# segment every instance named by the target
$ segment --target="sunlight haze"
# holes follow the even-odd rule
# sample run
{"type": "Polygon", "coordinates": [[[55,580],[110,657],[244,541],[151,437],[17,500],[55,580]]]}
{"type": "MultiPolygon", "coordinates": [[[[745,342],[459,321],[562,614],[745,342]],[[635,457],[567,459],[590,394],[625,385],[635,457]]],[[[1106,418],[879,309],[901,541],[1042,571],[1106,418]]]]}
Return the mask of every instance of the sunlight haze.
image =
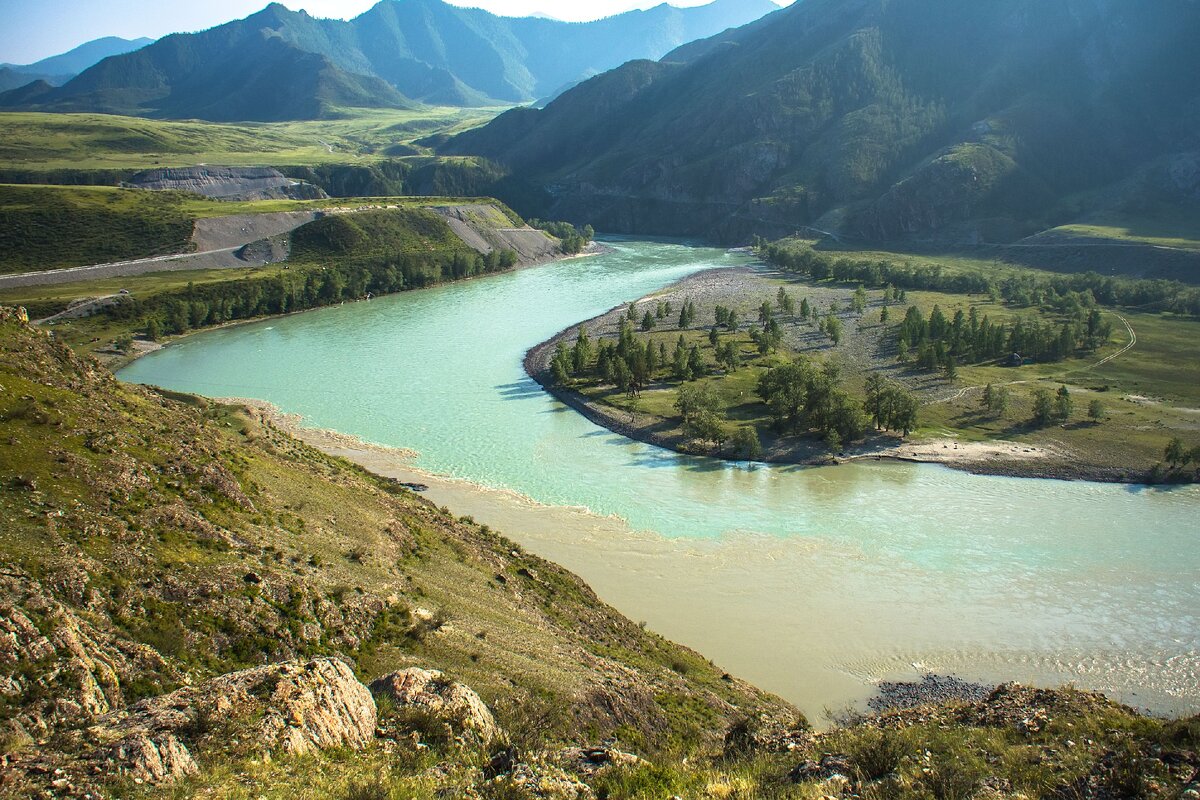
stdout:
{"type": "MultiPolygon", "coordinates": [[[[169,0],[148,4],[139,0],[113,0],[102,4],[77,0],[44,0],[35,4],[20,0],[0,0],[0,62],[26,64],[67,51],[85,42],[105,36],[160,38],[171,33],[203,30],[254,13],[267,5],[266,0],[207,0],[203,3],[169,0]]],[[[620,13],[636,8],[649,8],[659,4],[655,0],[469,0],[449,0],[454,5],[480,8],[505,16],[544,15],[571,21],[584,21],[620,13]]],[[[284,5],[295,10],[302,9],[317,17],[351,18],[371,8],[379,0],[287,0],[284,5]]],[[[679,7],[703,5],[709,0],[672,0],[671,4],[679,7]]]]}

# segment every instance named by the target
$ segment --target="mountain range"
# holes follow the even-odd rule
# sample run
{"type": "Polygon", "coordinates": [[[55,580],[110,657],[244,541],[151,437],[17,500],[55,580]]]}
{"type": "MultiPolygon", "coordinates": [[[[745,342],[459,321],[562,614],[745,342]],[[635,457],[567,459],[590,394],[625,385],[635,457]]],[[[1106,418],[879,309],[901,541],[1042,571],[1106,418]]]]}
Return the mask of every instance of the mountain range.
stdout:
{"type": "Polygon", "coordinates": [[[28,65],[0,64],[0,92],[11,90],[39,80],[54,86],[60,86],[78,74],[108,57],[127,53],[151,44],[154,40],[147,38],[129,40],[117,37],[106,37],[88,42],[60,55],[50,57],[28,65]]]}
{"type": "Polygon", "coordinates": [[[1200,202],[1200,4],[1190,0],[991,0],[966,4],[949,0],[806,0],[748,25],[680,48],[658,61],[634,61],[573,88],[544,109],[517,108],[445,145],[447,153],[488,157],[511,172],[505,197],[525,214],[590,222],[603,231],[706,236],[733,242],[755,233],[780,236],[807,225],[865,239],[1017,240],[1056,222],[1110,207],[1135,213],[1152,211],[1155,203],[1200,202]]]}
{"type": "Polygon", "coordinates": [[[104,60],[63,85],[37,84],[0,97],[0,107],[55,111],[80,111],[221,121],[269,121],[326,117],[348,107],[409,107],[419,103],[466,106],[522,104],[550,96],[583,79],[638,58],[658,58],[675,47],[751,21],[778,8],[769,0],[719,0],[703,7],[679,9],[665,4],[588,23],[570,23],[541,18],[507,18],[434,0],[385,0],[351,21],[318,19],[275,3],[254,15],[197,34],[174,34],[136,52],[104,60]]]}

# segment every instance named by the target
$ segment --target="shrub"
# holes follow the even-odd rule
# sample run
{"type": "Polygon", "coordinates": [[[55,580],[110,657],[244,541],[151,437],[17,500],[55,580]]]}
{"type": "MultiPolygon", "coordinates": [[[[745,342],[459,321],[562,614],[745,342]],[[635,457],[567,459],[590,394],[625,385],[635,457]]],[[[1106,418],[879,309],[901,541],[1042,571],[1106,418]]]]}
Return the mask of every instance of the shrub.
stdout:
{"type": "Polygon", "coordinates": [[[860,780],[869,781],[884,777],[896,771],[906,753],[906,749],[902,741],[893,732],[879,731],[863,737],[856,742],[850,753],[851,760],[860,780]]]}

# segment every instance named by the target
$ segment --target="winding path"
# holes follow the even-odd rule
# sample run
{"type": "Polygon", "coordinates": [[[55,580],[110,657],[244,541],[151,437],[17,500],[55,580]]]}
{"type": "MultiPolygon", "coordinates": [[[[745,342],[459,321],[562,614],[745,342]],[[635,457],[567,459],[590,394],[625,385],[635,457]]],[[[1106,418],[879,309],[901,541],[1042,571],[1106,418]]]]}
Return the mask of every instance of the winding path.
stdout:
{"type": "MultiPolygon", "coordinates": [[[[1137,335],[1128,320],[1124,317],[1113,312],[1126,328],[1130,339],[1128,343],[1117,351],[1089,366],[1074,370],[1066,374],[1073,374],[1080,371],[1094,369],[1107,364],[1135,347],[1137,343],[1137,335]]],[[[954,394],[928,401],[923,405],[934,405],[951,402],[960,399],[972,391],[981,390],[986,387],[976,385],[965,387],[954,394]]],[[[998,386],[1011,386],[1030,383],[1030,380],[1018,380],[993,385],[998,386]]]]}
{"type": "Polygon", "coordinates": [[[1132,349],[1137,343],[1137,336],[1135,331],[1127,319],[1120,315],[1114,314],[1124,325],[1129,335],[1130,339],[1129,343],[1121,349],[1096,363],[1091,365],[1087,369],[1094,369],[1108,363],[1132,349]]]}

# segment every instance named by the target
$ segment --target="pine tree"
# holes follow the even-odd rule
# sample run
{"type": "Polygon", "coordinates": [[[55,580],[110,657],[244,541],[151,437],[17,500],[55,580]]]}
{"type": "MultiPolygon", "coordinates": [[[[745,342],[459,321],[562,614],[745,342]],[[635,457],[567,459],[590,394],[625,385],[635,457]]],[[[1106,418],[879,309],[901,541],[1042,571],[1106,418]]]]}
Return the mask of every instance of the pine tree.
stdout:
{"type": "Polygon", "coordinates": [[[1054,400],[1049,391],[1043,388],[1035,389],[1034,396],[1034,402],[1033,421],[1036,425],[1043,426],[1049,423],[1053,419],[1055,409],[1054,400]]]}
{"type": "Polygon", "coordinates": [[[1072,398],[1066,386],[1062,385],[1058,391],[1055,398],[1055,417],[1061,421],[1065,421],[1069,420],[1073,413],[1074,407],[1072,398]]]}
{"type": "Polygon", "coordinates": [[[585,329],[581,327],[578,334],[575,344],[572,350],[572,361],[573,373],[577,375],[581,374],[587,370],[593,358],[593,348],[589,337],[585,329]]]}
{"type": "Polygon", "coordinates": [[[1182,465],[1185,461],[1187,456],[1182,441],[1177,437],[1173,437],[1164,450],[1164,458],[1173,468],[1182,465]]]}

